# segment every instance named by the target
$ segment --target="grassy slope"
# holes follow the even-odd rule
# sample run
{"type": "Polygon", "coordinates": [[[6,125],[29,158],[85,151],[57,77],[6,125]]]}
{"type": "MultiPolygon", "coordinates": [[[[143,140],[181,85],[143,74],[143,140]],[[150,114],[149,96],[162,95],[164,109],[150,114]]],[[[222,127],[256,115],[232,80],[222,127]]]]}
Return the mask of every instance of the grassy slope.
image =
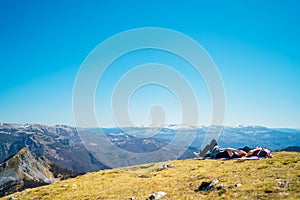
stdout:
{"type": "Polygon", "coordinates": [[[133,196],[136,199],[146,199],[151,193],[161,191],[167,192],[167,196],[161,199],[230,199],[234,198],[241,199],[300,199],[300,153],[276,152],[274,158],[270,159],[239,161],[235,160],[231,161],[201,160],[170,161],[164,163],[173,164],[174,167],[164,169],[160,171],[156,169],[163,163],[149,164],[90,173],[79,177],[59,182],[46,186],[26,190],[3,199],[8,199],[14,195],[18,199],[121,199],[128,199],[133,196]],[[223,185],[222,189],[218,190],[215,188],[209,192],[194,192],[203,181],[212,181],[217,178],[221,181],[215,186],[223,185]],[[239,183],[243,186],[237,187],[233,186],[239,183]]]}

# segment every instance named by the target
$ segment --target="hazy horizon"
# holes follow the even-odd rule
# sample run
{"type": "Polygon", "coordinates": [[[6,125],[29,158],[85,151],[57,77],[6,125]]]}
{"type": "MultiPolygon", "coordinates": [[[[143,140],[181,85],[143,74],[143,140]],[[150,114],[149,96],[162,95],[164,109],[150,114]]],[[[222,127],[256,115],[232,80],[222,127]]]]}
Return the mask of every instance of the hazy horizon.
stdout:
{"type": "MultiPolygon", "coordinates": [[[[60,123],[62,124],[51,124],[31,123],[23,123],[5,122],[0,122],[0,125],[7,124],[18,125],[22,126],[27,125],[33,125],[52,126],[67,126],[77,128],[89,129],[100,128],[108,129],[113,128],[158,128],[173,128],[172,126],[187,128],[187,126],[190,126],[191,129],[192,127],[197,128],[215,126],[220,126],[218,125],[201,125],[197,126],[188,124],[178,124],[166,124],[159,126],[146,126],[142,125],[138,126],[128,126],[120,127],[114,126],[108,127],[110,126],[104,127],[95,126],[89,127],[77,127],[76,125],[72,124],[60,123]]],[[[237,124],[233,125],[220,125],[223,127],[235,128],[244,127],[261,127],[271,129],[285,129],[300,130],[300,128],[296,127],[271,127],[262,125],[248,124],[237,124]]]]}

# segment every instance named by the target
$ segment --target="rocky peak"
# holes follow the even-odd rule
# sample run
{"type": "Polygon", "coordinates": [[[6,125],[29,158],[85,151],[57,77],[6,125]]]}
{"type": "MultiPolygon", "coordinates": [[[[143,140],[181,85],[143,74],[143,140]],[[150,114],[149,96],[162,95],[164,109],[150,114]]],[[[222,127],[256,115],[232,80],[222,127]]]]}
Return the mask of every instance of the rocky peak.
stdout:
{"type": "Polygon", "coordinates": [[[16,154],[4,160],[0,165],[0,197],[8,193],[21,189],[38,186],[39,185],[43,185],[51,183],[55,181],[54,175],[51,171],[51,162],[45,158],[39,157],[32,153],[28,148],[24,147],[16,154]]]}

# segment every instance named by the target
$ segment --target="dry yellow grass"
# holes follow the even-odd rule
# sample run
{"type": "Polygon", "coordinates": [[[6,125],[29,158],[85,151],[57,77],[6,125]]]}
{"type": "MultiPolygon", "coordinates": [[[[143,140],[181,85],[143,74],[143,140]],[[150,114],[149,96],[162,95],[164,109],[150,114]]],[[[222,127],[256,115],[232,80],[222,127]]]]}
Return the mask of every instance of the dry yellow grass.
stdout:
{"type": "Polygon", "coordinates": [[[274,158],[270,159],[238,161],[236,160],[229,161],[211,160],[194,160],[172,161],[160,163],[153,163],[142,165],[102,171],[91,173],[71,179],[54,183],[50,185],[26,190],[3,198],[7,199],[14,197],[17,199],[89,199],[128,199],[133,196],[136,199],[146,199],[151,193],[161,191],[168,193],[162,200],[173,199],[300,199],[300,153],[276,152],[274,158]],[[212,181],[219,178],[220,182],[210,192],[195,192],[203,181],[212,181]],[[173,168],[168,168],[158,171],[158,167],[165,163],[172,164],[173,168]],[[242,184],[238,188],[234,184],[242,184]]]}

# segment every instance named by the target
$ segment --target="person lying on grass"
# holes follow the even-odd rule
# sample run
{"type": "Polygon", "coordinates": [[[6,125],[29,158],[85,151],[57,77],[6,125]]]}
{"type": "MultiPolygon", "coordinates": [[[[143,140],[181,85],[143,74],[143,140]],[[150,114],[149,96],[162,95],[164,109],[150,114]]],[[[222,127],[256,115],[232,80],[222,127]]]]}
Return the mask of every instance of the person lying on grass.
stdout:
{"type": "Polygon", "coordinates": [[[259,147],[255,147],[257,148],[252,149],[247,152],[246,157],[256,156],[259,157],[271,158],[274,156],[270,153],[272,152],[267,148],[259,147]]]}
{"type": "MultiPolygon", "coordinates": [[[[273,157],[269,149],[260,147],[257,147],[253,149],[248,148],[250,147],[245,147],[242,149],[227,148],[223,148],[217,145],[217,143],[216,142],[214,146],[203,158],[203,159],[208,158],[214,159],[227,158],[231,159],[232,158],[251,157],[251,156],[266,157],[270,158],[273,157]]],[[[198,155],[200,155],[200,153],[196,153],[194,152],[197,158],[202,158],[198,155]]]]}
{"type": "Polygon", "coordinates": [[[221,158],[240,158],[244,156],[246,156],[247,153],[245,151],[232,148],[223,148],[217,145],[215,145],[215,147],[211,150],[210,155],[209,153],[210,158],[216,159],[221,158]]]}

